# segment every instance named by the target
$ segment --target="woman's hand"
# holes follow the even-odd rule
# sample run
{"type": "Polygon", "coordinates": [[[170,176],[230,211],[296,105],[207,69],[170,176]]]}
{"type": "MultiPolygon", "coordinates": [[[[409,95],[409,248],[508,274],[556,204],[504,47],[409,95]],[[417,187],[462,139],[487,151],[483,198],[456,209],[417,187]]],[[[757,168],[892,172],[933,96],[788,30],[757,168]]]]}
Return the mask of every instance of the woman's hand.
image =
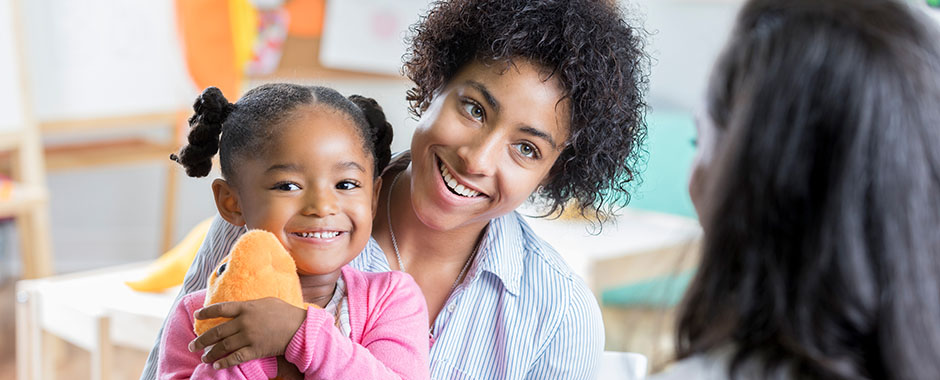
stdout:
{"type": "Polygon", "coordinates": [[[195,319],[206,319],[224,317],[233,319],[208,330],[190,343],[189,348],[192,353],[210,347],[201,358],[204,363],[214,363],[213,367],[217,369],[227,368],[255,359],[283,355],[289,342],[306,318],[306,310],[296,307],[276,298],[269,297],[257,300],[240,302],[225,302],[211,305],[195,312],[195,319]]]}

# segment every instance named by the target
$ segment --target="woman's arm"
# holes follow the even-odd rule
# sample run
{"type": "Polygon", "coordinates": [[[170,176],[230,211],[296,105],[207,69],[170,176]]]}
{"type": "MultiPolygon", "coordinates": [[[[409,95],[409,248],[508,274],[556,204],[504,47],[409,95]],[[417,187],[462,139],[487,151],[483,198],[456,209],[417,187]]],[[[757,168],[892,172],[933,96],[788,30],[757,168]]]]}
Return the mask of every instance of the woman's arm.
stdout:
{"type": "MultiPolygon", "coordinates": [[[[230,251],[231,247],[244,231],[242,227],[235,226],[227,222],[217,214],[213,220],[207,235],[185,277],[182,289],[177,297],[177,304],[186,295],[205,288],[208,276],[218,263],[230,251]]],[[[139,380],[154,380],[157,368],[157,361],[160,355],[160,340],[167,325],[166,320],[158,335],[139,380]]]]}
{"type": "MultiPolygon", "coordinates": [[[[363,315],[365,326],[359,344],[342,335],[334,325],[334,317],[323,310],[308,308],[308,317],[289,344],[285,354],[286,359],[295,365],[310,378],[329,379],[429,379],[429,355],[428,316],[426,302],[420,289],[411,277],[401,272],[388,272],[388,285],[379,295],[370,293],[369,297],[379,296],[379,300],[368,310],[372,315],[363,315]]],[[[350,314],[367,311],[350,307],[350,314]]]]}
{"type": "Polygon", "coordinates": [[[599,307],[596,299],[585,284],[577,280],[565,311],[565,315],[551,339],[527,375],[527,379],[594,379],[599,368],[604,348],[604,328],[599,307]]]}
{"type": "Polygon", "coordinates": [[[201,306],[202,296],[189,295],[181,300],[174,311],[167,318],[166,325],[161,338],[160,351],[156,377],[160,379],[266,379],[274,377],[277,373],[277,361],[273,357],[249,361],[227,369],[215,370],[211,364],[203,363],[199,352],[191,352],[188,348],[191,341],[195,338],[193,312],[201,306]]]}
{"type": "Polygon", "coordinates": [[[221,260],[230,252],[231,248],[237,240],[245,231],[243,227],[235,226],[227,222],[217,214],[212,222],[206,237],[184,279],[181,295],[188,294],[206,288],[208,277],[221,260]]]}

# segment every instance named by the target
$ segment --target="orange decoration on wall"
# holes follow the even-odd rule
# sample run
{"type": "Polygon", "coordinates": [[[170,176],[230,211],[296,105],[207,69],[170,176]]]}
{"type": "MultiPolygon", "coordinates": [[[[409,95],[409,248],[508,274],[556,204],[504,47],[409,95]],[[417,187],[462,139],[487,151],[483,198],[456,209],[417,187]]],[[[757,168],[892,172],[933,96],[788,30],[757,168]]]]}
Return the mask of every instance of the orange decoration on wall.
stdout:
{"type": "MultiPolygon", "coordinates": [[[[325,10],[325,0],[288,0],[283,7],[288,11],[290,21],[288,25],[288,35],[300,37],[320,37],[322,34],[325,10]]],[[[337,1],[345,1],[343,0],[334,0],[337,1]]]]}
{"type": "Polygon", "coordinates": [[[189,73],[199,90],[211,86],[216,86],[230,99],[237,99],[240,95],[240,88],[243,74],[237,66],[229,10],[229,0],[176,0],[176,7],[178,24],[182,41],[184,55],[189,73]]]}

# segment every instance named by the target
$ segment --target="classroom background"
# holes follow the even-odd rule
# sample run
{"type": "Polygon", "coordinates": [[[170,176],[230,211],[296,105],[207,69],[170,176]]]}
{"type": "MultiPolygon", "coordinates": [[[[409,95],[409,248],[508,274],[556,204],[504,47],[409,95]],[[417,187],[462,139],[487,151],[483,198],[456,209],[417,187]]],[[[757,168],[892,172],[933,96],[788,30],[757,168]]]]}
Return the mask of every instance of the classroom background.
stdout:
{"type": "MultiPolygon", "coordinates": [[[[394,151],[407,150],[415,123],[404,97],[411,84],[399,73],[408,28],[428,8],[428,0],[153,0],[139,3],[114,0],[0,0],[0,265],[0,379],[136,379],[177,290],[172,282],[184,272],[201,235],[200,223],[216,213],[209,185],[219,170],[202,179],[189,178],[167,157],[182,144],[193,99],[204,86],[219,86],[231,101],[246,89],[265,82],[282,81],[329,85],[347,95],[359,93],[378,99],[395,129],[394,151]]],[[[550,242],[590,284],[603,308],[609,352],[635,352],[645,356],[638,374],[657,371],[670,362],[674,309],[694,270],[696,247],[701,234],[685,187],[694,150],[694,116],[700,106],[711,65],[727,37],[741,0],[620,0],[627,20],[648,30],[646,50],[650,59],[645,171],[632,189],[630,202],[615,222],[599,231],[585,221],[565,216],[556,220],[530,219],[538,234],[550,242]]],[[[940,21],[940,10],[924,8],[940,21]]]]}

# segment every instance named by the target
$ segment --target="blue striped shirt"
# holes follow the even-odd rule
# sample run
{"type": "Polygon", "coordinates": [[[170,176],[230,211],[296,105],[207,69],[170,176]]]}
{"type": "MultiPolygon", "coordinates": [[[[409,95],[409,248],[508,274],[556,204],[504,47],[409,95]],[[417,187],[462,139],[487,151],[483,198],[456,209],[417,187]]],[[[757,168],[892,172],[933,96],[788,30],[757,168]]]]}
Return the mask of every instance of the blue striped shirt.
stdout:
{"type": "MultiPolygon", "coordinates": [[[[582,279],[574,274],[557,252],[537,236],[518,213],[514,212],[491,221],[478,248],[477,258],[470,267],[463,283],[457,286],[434,321],[435,341],[430,351],[431,379],[594,379],[604,347],[604,329],[597,300],[582,279]]],[[[180,296],[204,288],[209,274],[244,230],[216,217],[207,237],[187,275],[180,296]]],[[[379,272],[391,270],[385,254],[374,239],[370,239],[365,250],[349,264],[362,271],[379,272]]],[[[152,350],[141,380],[154,380],[159,345],[152,350]]]]}

